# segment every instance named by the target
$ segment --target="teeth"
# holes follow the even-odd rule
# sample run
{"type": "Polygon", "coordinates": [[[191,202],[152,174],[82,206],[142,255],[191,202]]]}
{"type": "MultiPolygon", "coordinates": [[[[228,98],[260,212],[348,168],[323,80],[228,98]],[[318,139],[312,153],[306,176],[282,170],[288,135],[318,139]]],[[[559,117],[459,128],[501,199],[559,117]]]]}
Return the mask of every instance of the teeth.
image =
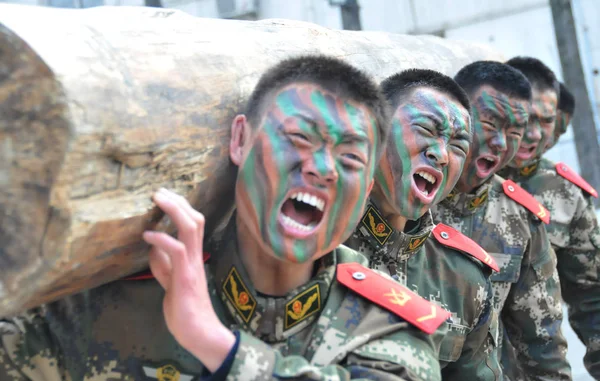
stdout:
{"type": "Polygon", "coordinates": [[[484,159],[490,162],[494,162],[495,160],[492,158],[485,157],[484,159]]]}
{"type": "Polygon", "coordinates": [[[293,228],[303,231],[308,231],[314,228],[316,224],[312,223],[308,225],[306,225],[300,224],[300,223],[285,215],[283,215],[283,222],[287,225],[293,228]]]}
{"type": "Polygon", "coordinates": [[[323,211],[324,206],[325,202],[321,199],[316,196],[308,194],[309,193],[297,192],[299,193],[294,193],[291,197],[291,198],[310,205],[316,208],[321,211],[323,211]]]}
{"type": "Polygon", "coordinates": [[[436,180],[434,176],[430,174],[423,171],[418,171],[416,174],[420,176],[432,184],[435,184],[436,180]]]}
{"type": "Polygon", "coordinates": [[[429,196],[429,191],[425,189],[426,190],[422,191],[423,194],[427,196],[428,194],[429,196]]]}

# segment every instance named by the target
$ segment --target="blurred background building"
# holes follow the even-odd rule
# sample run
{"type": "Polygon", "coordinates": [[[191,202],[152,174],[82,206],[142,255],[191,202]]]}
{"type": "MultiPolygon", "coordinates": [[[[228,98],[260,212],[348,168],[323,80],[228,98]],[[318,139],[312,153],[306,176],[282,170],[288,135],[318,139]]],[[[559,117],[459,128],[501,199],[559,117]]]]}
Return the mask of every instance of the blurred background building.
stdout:
{"type": "MultiPolygon", "coordinates": [[[[7,0],[0,0],[6,2],[68,8],[86,8],[104,5],[121,6],[150,6],[178,9],[198,17],[254,20],[270,18],[281,18],[301,20],[336,29],[354,29],[371,30],[405,34],[432,34],[443,38],[473,41],[489,44],[501,52],[507,59],[517,55],[526,55],[539,58],[555,71],[559,79],[563,82],[566,73],[579,70],[582,90],[587,93],[592,111],[579,123],[589,129],[588,140],[600,125],[600,1],[596,0],[371,0],[7,0]],[[571,56],[564,58],[565,50],[573,48],[569,44],[569,30],[563,24],[553,22],[557,16],[556,6],[560,3],[570,5],[571,23],[575,30],[573,34],[579,48],[579,62],[571,56]],[[566,38],[561,47],[557,42],[557,35],[566,38]]],[[[591,151],[582,155],[581,139],[575,140],[572,127],[549,154],[554,161],[563,161],[579,171],[600,175],[600,160],[595,161],[591,151]],[[577,148],[580,152],[581,164],[578,159],[577,148]]],[[[582,359],[585,349],[566,324],[564,330],[569,338],[569,352],[575,381],[592,380],[583,367],[582,359]]],[[[582,109],[579,97],[576,112],[582,109]]]]}

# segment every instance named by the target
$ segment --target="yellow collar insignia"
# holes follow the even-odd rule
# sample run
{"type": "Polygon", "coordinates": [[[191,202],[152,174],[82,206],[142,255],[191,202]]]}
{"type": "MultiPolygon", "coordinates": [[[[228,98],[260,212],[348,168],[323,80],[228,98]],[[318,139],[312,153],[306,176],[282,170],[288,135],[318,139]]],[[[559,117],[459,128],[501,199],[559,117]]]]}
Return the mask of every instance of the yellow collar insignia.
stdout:
{"type": "Polygon", "coordinates": [[[243,282],[236,269],[233,266],[223,285],[223,290],[228,299],[234,307],[245,323],[248,323],[253,314],[256,307],[257,303],[243,282]]]}
{"type": "Polygon", "coordinates": [[[292,299],[285,306],[285,328],[286,330],[292,327],[318,312],[321,308],[321,301],[320,288],[318,284],[315,284],[292,299]]]}

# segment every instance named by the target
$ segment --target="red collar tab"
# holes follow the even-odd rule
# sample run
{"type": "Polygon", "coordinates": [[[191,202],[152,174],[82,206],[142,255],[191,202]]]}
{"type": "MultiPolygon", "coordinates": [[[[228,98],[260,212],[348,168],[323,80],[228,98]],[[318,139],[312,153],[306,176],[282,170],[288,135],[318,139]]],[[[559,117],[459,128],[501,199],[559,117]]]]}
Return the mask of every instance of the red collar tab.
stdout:
{"type": "Polygon", "coordinates": [[[511,180],[505,180],[503,183],[503,189],[506,195],[533,213],[537,217],[546,224],[550,224],[550,212],[532,195],[511,180]]]}
{"type": "Polygon", "coordinates": [[[346,263],[337,265],[337,281],[358,294],[385,309],[397,315],[428,334],[435,332],[440,325],[450,317],[451,313],[425,299],[393,280],[386,278],[372,270],[358,263],[346,263]]]}
{"type": "MultiPolygon", "coordinates": [[[[136,281],[143,280],[156,279],[153,275],[150,270],[145,271],[145,272],[129,276],[121,279],[121,280],[130,281],[136,281]]],[[[203,254],[203,259],[204,263],[206,263],[210,257],[210,253],[206,252],[204,253],[203,254]]]]}
{"type": "Polygon", "coordinates": [[[460,232],[446,225],[439,223],[433,230],[433,234],[434,236],[440,244],[471,255],[488,266],[496,272],[499,272],[499,267],[493,257],[490,256],[481,246],[471,239],[460,232]]]}
{"type": "Polygon", "coordinates": [[[577,173],[570,168],[565,164],[561,162],[558,162],[555,167],[557,173],[561,176],[582,189],[583,190],[588,193],[593,197],[598,198],[598,194],[596,190],[584,179],[577,173]]]}

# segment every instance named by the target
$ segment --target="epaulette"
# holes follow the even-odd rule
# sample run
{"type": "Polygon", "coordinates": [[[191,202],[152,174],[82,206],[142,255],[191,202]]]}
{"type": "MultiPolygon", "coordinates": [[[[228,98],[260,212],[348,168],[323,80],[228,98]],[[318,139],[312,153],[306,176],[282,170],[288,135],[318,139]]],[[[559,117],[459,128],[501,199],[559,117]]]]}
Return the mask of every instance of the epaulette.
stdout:
{"type": "MultiPolygon", "coordinates": [[[[146,270],[146,271],[122,278],[121,280],[130,281],[144,280],[153,279],[155,278],[151,271],[150,270],[146,270]]],[[[206,252],[204,253],[203,254],[203,259],[204,263],[206,263],[210,257],[210,253],[206,252]]]]}
{"type": "Polygon", "coordinates": [[[564,178],[577,186],[594,197],[598,199],[598,194],[596,190],[584,179],[577,173],[567,166],[566,164],[560,162],[557,163],[555,168],[557,173],[564,178]]]}
{"type": "Polygon", "coordinates": [[[358,294],[400,317],[429,335],[435,332],[440,325],[450,317],[451,313],[425,299],[394,280],[386,278],[372,270],[358,263],[346,263],[337,265],[337,281],[358,294]]]}
{"type": "Polygon", "coordinates": [[[506,195],[533,213],[537,217],[546,224],[549,224],[550,220],[550,212],[532,195],[511,180],[505,180],[502,185],[506,195]]]}
{"type": "Polygon", "coordinates": [[[460,232],[446,225],[439,223],[433,230],[433,234],[434,236],[440,244],[471,255],[488,266],[496,272],[499,272],[499,267],[493,257],[490,256],[481,246],[471,239],[460,232]]]}

